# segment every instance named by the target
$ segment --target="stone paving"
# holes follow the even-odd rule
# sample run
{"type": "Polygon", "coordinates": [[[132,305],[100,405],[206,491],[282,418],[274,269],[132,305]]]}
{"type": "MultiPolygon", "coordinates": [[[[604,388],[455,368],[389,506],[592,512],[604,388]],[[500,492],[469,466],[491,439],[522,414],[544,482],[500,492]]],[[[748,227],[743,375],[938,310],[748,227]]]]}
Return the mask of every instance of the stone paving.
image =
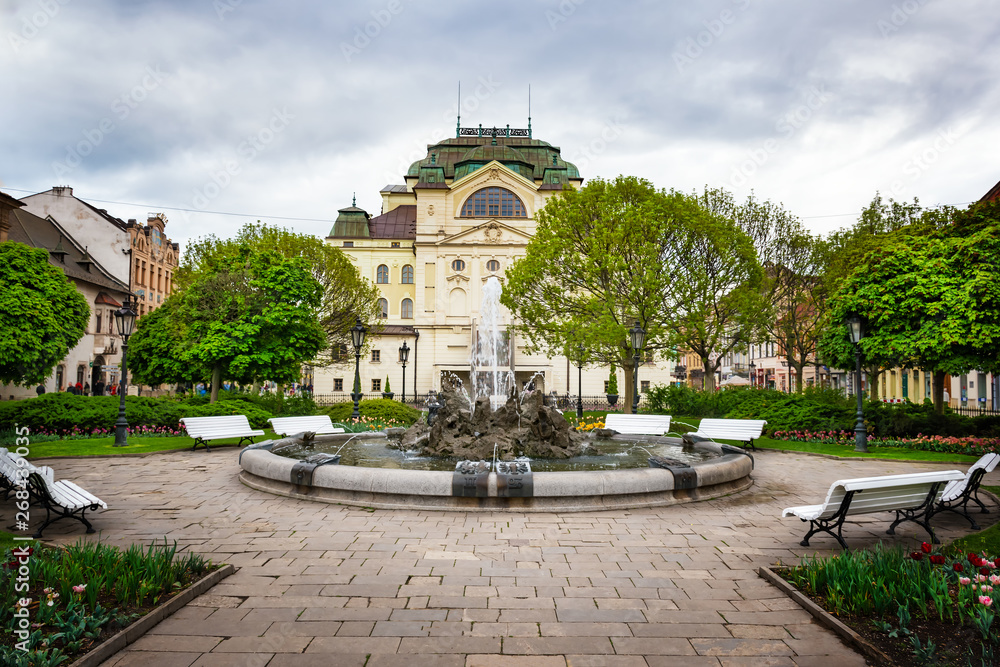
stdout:
{"type": "MultiPolygon", "coordinates": [[[[864,665],[866,661],[755,573],[757,566],[796,562],[803,554],[839,552],[833,539],[818,535],[809,550],[798,546],[806,524],[779,516],[783,507],[820,502],[831,481],[841,478],[968,467],[953,465],[837,460],[794,454],[758,452],[754,487],[738,495],[706,502],[644,510],[556,514],[390,511],[321,504],[267,495],[240,485],[234,448],[133,458],[51,460],[59,478],[73,479],[108,502],[110,509],[93,516],[100,539],[120,545],[166,538],[221,562],[234,563],[240,570],[105,663],[106,667],[268,666],[465,667],[657,667],[669,665],[864,665]]],[[[915,545],[926,537],[916,525],[903,523],[894,539],[884,535],[888,515],[873,515],[848,524],[844,533],[851,547],[873,546],[879,539],[915,545]]],[[[948,540],[969,532],[965,520],[946,515],[934,519],[939,535],[948,540]]],[[[59,522],[45,533],[53,541],[72,542],[82,534],[76,522],[59,522]]],[[[0,521],[12,522],[9,504],[0,508],[0,521]]],[[[1000,515],[995,511],[979,520],[987,526],[1000,515]]],[[[994,472],[986,482],[1000,485],[1000,472],[994,472]]]]}

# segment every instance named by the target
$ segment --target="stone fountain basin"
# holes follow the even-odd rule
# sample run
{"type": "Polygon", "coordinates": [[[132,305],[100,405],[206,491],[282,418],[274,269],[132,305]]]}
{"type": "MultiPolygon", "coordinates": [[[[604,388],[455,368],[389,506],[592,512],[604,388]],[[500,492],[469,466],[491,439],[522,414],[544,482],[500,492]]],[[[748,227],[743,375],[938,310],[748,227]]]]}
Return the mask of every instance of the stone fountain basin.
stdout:
{"type": "MultiPolygon", "coordinates": [[[[242,451],[240,481],[251,488],[282,496],[331,503],[384,509],[545,512],[550,511],[585,511],[655,507],[711,499],[745,490],[752,485],[752,459],[741,453],[728,451],[714,443],[704,443],[709,448],[718,448],[720,457],[692,464],[697,480],[695,488],[675,489],[674,475],[670,471],[658,468],[642,468],[596,471],[533,472],[534,496],[523,498],[497,497],[496,474],[489,475],[488,497],[453,497],[453,472],[332,465],[319,466],[313,471],[310,485],[292,484],[291,479],[296,460],[267,451],[268,441],[242,451]]],[[[353,434],[317,436],[317,440],[337,442],[349,439],[353,434]]],[[[680,439],[663,437],[664,441],[680,444],[680,439]]]]}

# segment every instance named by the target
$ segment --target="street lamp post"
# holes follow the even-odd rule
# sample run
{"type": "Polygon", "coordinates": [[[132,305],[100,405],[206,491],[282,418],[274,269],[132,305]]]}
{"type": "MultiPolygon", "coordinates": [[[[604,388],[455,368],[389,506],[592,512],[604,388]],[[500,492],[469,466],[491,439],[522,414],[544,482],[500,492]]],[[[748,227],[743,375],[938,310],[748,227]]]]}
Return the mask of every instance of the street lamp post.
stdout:
{"type": "Polygon", "coordinates": [[[867,453],[867,436],[863,413],[863,405],[861,371],[861,355],[860,342],[864,335],[861,319],[855,315],[848,318],[847,322],[851,340],[855,347],[856,365],[856,382],[857,406],[855,436],[855,451],[867,453]]]}
{"type": "Polygon", "coordinates": [[[646,333],[637,319],[634,326],[629,330],[631,342],[634,352],[633,363],[634,361],[634,393],[632,414],[637,414],[639,401],[638,372],[641,351],[644,345],[644,341],[646,333]]]}
{"type": "Polygon", "coordinates": [[[584,351],[584,346],[582,342],[578,346],[579,357],[578,358],[578,390],[577,413],[578,420],[582,420],[583,416],[582,389],[582,371],[584,351]]]}
{"type": "Polygon", "coordinates": [[[114,447],[128,446],[127,435],[128,423],[126,417],[125,398],[127,391],[127,359],[128,339],[132,333],[137,315],[131,306],[130,302],[127,297],[122,306],[114,314],[119,336],[122,340],[122,372],[120,384],[120,401],[118,417],[115,426],[115,436],[114,447]]]}
{"type": "Polygon", "coordinates": [[[408,358],[410,348],[408,346],[406,341],[404,340],[403,344],[399,349],[399,358],[402,365],[402,384],[403,388],[402,395],[402,402],[405,403],[405,370],[408,358]]]}
{"type": "Polygon", "coordinates": [[[352,342],[355,349],[356,364],[355,371],[354,390],[351,395],[354,403],[351,419],[356,420],[360,419],[359,406],[359,402],[362,398],[359,368],[361,350],[363,347],[367,330],[358,316],[355,326],[351,328],[352,342]]]}
{"type": "Polygon", "coordinates": [[[755,385],[755,365],[752,359],[749,364],[751,387],[752,389],[755,385]]]}

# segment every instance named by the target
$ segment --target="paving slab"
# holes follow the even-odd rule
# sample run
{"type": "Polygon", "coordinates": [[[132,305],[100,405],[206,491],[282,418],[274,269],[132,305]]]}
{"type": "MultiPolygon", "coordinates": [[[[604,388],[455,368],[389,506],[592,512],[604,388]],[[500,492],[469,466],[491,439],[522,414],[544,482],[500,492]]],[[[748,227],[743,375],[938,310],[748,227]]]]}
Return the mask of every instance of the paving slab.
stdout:
{"type": "MultiPolygon", "coordinates": [[[[176,539],[181,549],[237,565],[239,571],[103,664],[108,667],[259,665],[269,667],[329,665],[484,667],[657,667],[661,665],[865,665],[865,660],[755,574],[758,566],[797,562],[802,556],[839,554],[837,542],[820,534],[807,549],[799,545],[805,526],[797,520],[779,518],[783,507],[817,503],[832,481],[843,478],[968,468],[964,465],[839,460],[767,451],[757,452],[753,488],[716,500],[662,508],[576,513],[483,513],[369,510],[272,496],[240,485],[235,450],[219,449],[139,458],[50,460],[59,478],[77,479],[109,504],[109,510],[92,515],[97,534],[83,535],[74,521],[48,527],[45,537],[60,544],[93,539],[119,545],[176,539]]],[[[844,538],[853,549],[878,543],[916,545],[927,538],[918,526],[903,524],[894,536],[885,535],[888,518],[868,515],[845,525],[844,538]]],[[[935,529],[945,541],[969,533],[968,524],[960,516],[935,516],[935,529]]],[[[0,522],[13,522],[12,505],[0,506],[0,522]]],[[[1000,511],[976,517],[985,526],[999,520],[1000,511]]],[[[1000,471],[992,472],[985,483],[1000,484],[1000,471]]]]}

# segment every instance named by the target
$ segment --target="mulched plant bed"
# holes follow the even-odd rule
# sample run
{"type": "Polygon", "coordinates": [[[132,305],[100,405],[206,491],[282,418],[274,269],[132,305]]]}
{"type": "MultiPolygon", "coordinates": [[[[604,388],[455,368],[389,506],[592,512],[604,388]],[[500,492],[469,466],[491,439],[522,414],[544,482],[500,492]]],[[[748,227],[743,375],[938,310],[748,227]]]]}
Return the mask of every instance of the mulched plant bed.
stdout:
{"type": "Polygon", "coordinates": [[[58,548],[37,545],[4,550],[0,572],[0,629],[0,664],[12,667],[27,667],[67,665],[113,636],[139,618],[144,616],[220,566],[195,554],[176,554],[176,544],[154,544],[146,548],[136,545],[124,550],[101,544],[82,541],[70,547],[58,548]]]}
{"type": "Polygon", "coordinates": [[[815,603],[888,657],[890,665],[961,665],[988,666],[1000,664],[1000,624],[994,624],[993,587],[1000,596],[1000,559],[993,560],[982,554],[945,555],[924,542],[921,550],[907,553],[900,548],[850,551],[828,559],[804,560],[799,566],[770,568],[815,603]]]}

